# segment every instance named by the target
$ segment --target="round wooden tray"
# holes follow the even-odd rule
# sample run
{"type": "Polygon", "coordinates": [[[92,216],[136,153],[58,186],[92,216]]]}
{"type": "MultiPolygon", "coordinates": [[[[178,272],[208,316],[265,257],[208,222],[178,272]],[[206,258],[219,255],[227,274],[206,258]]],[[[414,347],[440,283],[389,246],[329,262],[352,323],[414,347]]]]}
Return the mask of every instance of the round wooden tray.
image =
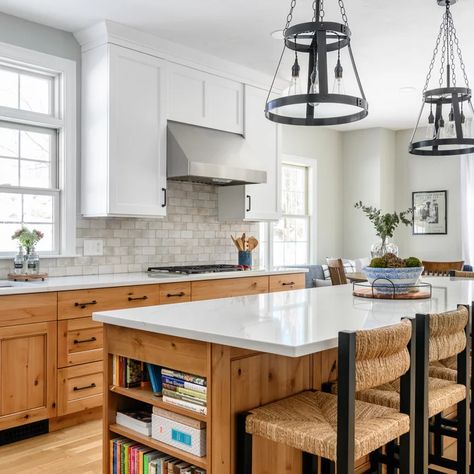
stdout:
{"type": "Polygon", "coordinates": [[[48,277],[48,273],[40,273],[38,274],[8,274],[8,280],[13,281],[25,282],[32,281],[40,281],[38,280],[45,281],[48,277]]]}
{"type": "MultiPolygon", "coordinates": [[[[393,287],[393,292],[387,293],[382,293],[377,291],[377,287],[373,286],[366,282],[364,283],[359,283],[355,282],[353,285],[353,296],[375,299],[395,299],[402,300],[425,299],[431,298],[432,294],[432,289],[431,284],[422,282],[412,287],[407,287],[405,293],[396,293],[395,287],[393,287]]],[[[390,289],[391,284],[383,285],[384,289],[390,289]]]]}

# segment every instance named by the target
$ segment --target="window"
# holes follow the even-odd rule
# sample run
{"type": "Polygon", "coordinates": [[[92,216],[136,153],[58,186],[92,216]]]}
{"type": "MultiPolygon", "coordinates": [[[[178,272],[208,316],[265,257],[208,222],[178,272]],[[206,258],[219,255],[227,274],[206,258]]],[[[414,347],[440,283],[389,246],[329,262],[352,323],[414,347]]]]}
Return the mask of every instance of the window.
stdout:
{"type": "Polygon", "coordinates": [[[22,226],[38,229],[44,233],[44,238],[38,243],[37,251],[47,255],[73,254],[75,245],[75,115],[76,111],[75,74],[75,63],[68,60],[0,43],[0,255],[9,256],[15,252],[17,243],[11,240],[12,234],[22,226]]]}
{"type": "Polygon", "coordinates": [[[281,169],[281,195],[282,217],[277,223],[262,224],[261,228],[260,237],[263,244],[260,256],[262,263],[270,262],[274,266],[308,264],[310,260],[310,247],[311,225],[309,193],[311,173],[311,167],[305,164],[283,163],[281,169]]]}

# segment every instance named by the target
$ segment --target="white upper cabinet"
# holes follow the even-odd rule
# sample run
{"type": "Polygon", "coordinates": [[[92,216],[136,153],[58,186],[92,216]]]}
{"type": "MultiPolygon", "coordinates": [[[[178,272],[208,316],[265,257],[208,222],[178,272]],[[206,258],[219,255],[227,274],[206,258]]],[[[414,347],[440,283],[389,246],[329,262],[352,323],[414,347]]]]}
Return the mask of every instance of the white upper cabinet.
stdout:
{"type": "Polygon", "coordinates": [[[232,186],[219,188],[219,199],[218,203],[220,219],[241,219],[249,221],[266,221],[277,220],[281,217],[280,206],[280,163],[278,149],[277,125],[265,118],[264,111],[267,91],[253,86],[245,85],[244,109],[245,125],[245,138],[247,147],[248,165],[252,168],[267,171],[267,182],[263,184],[232,186]]]}
{"type": "Polygon", "coordinates": [[[111,44],[105,44],[83,53],[82,70],[82,215],[87,216],[104,216],[161,217],[166,215],[166,62],[153,56],[111,44]]]}
{"type": "Polygon", "coordinates": [[[176,121],[239,134],[243,134],[243,84],[188,67],[170,63],[168,69],[168,86],[169,94],[168,119],[176,121]]]}

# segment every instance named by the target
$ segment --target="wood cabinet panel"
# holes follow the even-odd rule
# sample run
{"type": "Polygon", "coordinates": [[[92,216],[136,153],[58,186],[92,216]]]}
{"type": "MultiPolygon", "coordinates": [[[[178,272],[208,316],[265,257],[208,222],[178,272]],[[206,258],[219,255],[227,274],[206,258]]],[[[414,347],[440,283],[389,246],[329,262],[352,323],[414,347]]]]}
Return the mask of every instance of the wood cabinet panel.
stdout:
{"type": "Polygon", "coordinates": [[[51,417],[56,415],[55,393],[57,369],[56,360],[56,322],[45,322],[32,324],[0,328],[0,430],[51,417]]]}
{"type": "Polygon", "coordinates": [[[22,294],[16,295],[7,295],[1,297],[0,312],[0,327],[57,320],[57,292],[51,292],[49,293],[22,294]]]}
{"type": "Polygon", "coordinates": [[[155,305],[159,304],[159,285],[139,285],[135,286],[82,290],[66,291],[58,293],[58,319],[70,319],[91,316],[93,312],[110,310],[115,309],[123,309],[135,307],[155,305]]]}
{"type": "Polygon", "coordinates": [[[193,301],[200,300],[213,299],[238,296],[246,295],[259,294],[268,292],[268,277],[253,277],[235,278],[192,282],[191,287],[193,301]]]}
{"type": "Polygon", "coordinates": [[[103,399],[103,363],[101,361],[76,366],[59,369],[58,374],[58,414],[59,416],[93,408],[102,405],[103,399]]]}
{"type": "Polygon", "coordinates": [[[305,279],[304,274],[299,274],[272,275],[269,278],[269,291],[272,292],[281,291],[285,291],[297,289],[305,289],[305,279]]]}
{"type": "Polygon", "coordinates": [[[181,283],[175,283],[161,284],[160,287],[160,299],[159,297],[160,304],[168,304],[173,303],[186,302],[191,300],[191,282],[183,282],[181,283]]]}
{"type": "Polygon", "coordinates": [[[62,320],[58,322],[58,367],[63,367],[91,362],[102,360],[103,356],[103,332],[102,323],[92,321],[91,317],[66,320],[62,320]]]}

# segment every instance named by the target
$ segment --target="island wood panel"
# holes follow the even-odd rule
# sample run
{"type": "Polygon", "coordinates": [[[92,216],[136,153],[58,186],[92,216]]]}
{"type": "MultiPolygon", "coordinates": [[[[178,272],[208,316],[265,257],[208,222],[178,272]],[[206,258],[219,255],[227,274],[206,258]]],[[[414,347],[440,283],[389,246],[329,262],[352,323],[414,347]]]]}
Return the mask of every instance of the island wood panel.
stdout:
{"type": "Polygon", "coordinates": [[[58,319],[71,319],[83,317],[90,317],[93,312],[157,305],[159,304],[159,285],[142,285],[121,287],[79,290],[58,292],[58,319]]]}
{"type": "Polygon", "coordinates": [[[57,292],[49,292],[45,293],[10,295],[1,296],[0,311],[0,327],[49,321],[55,321],[57,318],[57,292]]]}
{"type": "Polygon", "coordinates": [[[160,284],[160,290],[159,288],[160,297],[159,295],[160,304],[167,304],[191,301],[191,282],[179,282],[177,283],[172,283],[160,284]]]}
{"type": "Polygon", "coordinates": [[[192,301],[205,300],[256,294],[267,293],[269,288],[269,282],[268,277],[263,276],[261,277],[255,277],[233,278],[216,280],[198,281],[191,283],[192,301]]]}
{"type": "Polygon", "coordinates": [[[103,334],[102,323],[93,321],[91,317],[63,320],[58,321],[58,367],[63,367],[103,360],[103,334]]]}
{"type": "Polygon", "coordinates": [[[57,329],[55,321],[0,328],[0,430],[56,416],[56,380],[57,374],[56,349],[57,329]]]}
{"type": "Polygon", "coordinates": [[[299,273],[297,274],[271,275],[269,278],[269,292],[285,291],[305,288],[305,277],[304,273],[299,273]]]}
{"type": "Polygon", "coordinates": [[[207,353],[207,347],[208,343],[171,336],[169,336],[111,325],[104,325],[107,331],[108,345],[109,353],[120,355],[127,357],[186,372],[206,377],[208,376],[207,353]]]}

